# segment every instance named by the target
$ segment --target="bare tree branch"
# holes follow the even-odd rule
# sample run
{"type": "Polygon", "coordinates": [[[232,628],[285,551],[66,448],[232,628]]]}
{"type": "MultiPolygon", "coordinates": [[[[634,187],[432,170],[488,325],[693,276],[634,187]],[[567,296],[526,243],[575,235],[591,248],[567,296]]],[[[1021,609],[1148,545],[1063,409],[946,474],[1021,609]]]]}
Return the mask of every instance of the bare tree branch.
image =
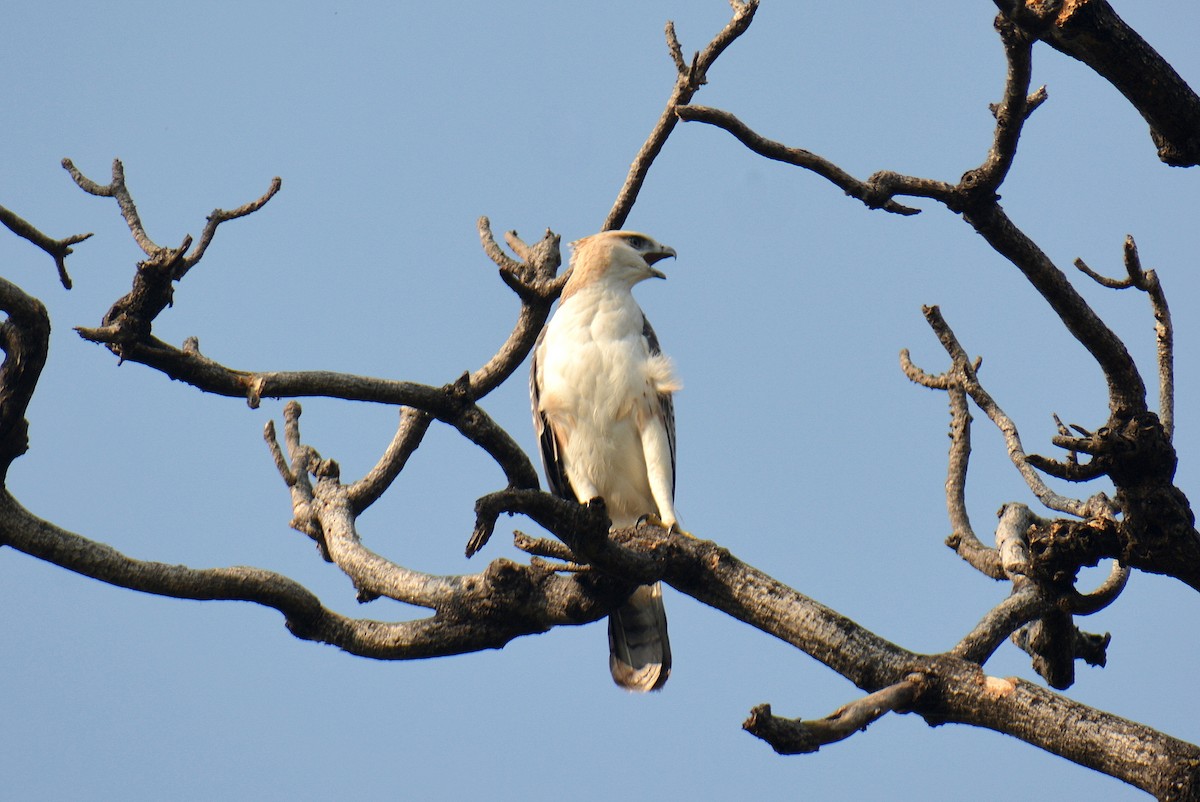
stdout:
{"type": "Polygon", "coordinates": [[[1060,496],[1049,488],[1028,462],[1017,428],[1013,422],[980,384],[965,351],[943,318],[937,306],[923,308],[924,315],[953,361],[964,390],[997,427],[1004,436],[1009,457],[1032,491],[1044,505],[1051,509],[1086,518],[1090,509],[1085,502],[1060,496]]]}
{"type": "Polygon", "coordinates": [[[1159,416],[1168,439],[1173,439],[1174,423],[1174,347],[1173,326],[1166,297],[1156,272],[1143,270],[1133,237],[1127,236],[1124,243],[1124,263],[1128,277],[1119,280],[1105,277],[1093,271],[1080,259],[1075,259],[1075,267],[1103,286],[1113,289],[1124,289],[1134,286],[1149,296],[1155,321],[1160,403],[1159,416]]]}
{"type": "Polygon", "coordinates": [[[419,446],[432,420],[428,414],[409,407],[402,407],[400,413],[400,422],[396,434],[376,466],[366,475],[348,488],[347,492],[353,514],[358,515],[380,498],[402,471],[408,459],[419,446]]]}
{"type": "Polygon", "coordinates": [[[510,235],[529,259],[520,264],[503,255],[493,240],[486,217],[478,225],[484,248],[500,268],[502,277],[522,297],[522,311],[515,329],[498,353],[474,374],[439,388],[410,383],[318,371],[296,372],[255,372],[230,368],[202,355],[194,338],[181,350],[151,336],[153,319],[174,301],[174,284],[199,260],[221,222],[253,213],[264,205],[279,188],[278,178],[265,195],[230,212],[216,210],[209,218],[198,250],[188,256],[189,237],[176,249],[160,248],[147,236],[126,183],[120,160],[114,161],[112,183],[102,187],[81,174],[68,159],[63,162],[81,188],[93,195],[116,198],[131,233],[150,257],[139,265],[132,290],[110,309],[99,328],[77,327],[81,337],[108,345],[121,359],[139,362],[212,394],[246,398],[252,407],[263,397],[323,396],[412,407],[449,424],[490,454],[505,472],[512,487],[538,487],[536,471],[522,448],[474,402],[510,376],[529,352],[565,279],[556,275],[560,264],[558,236],[548,231],[541,241],[530,247],[510,235]]]}
{"type": "Polygon", "coordinates": [[[764,704],[754,708],[743,726],[745,730],[767,742],[778,754],[789,755],[816,752],[822,746],[843,740],[860,731],[889,712],[900,711],[910,706],[920,693],[925,677],[914,673],[909,678],[843,706],[825,718],[807,721],[780,718],[773,715],[770,705],[764,704]]]}
{"type": "Polygon", "coordinates": [[[1124,95],[1150,125],[1150,133],[1162,162],[1174,166],[1192,166],[1200,163],[1200,98],[1169,64],[1134,30],[1125,23],[1105,0],[1058,0],[1054,2],[1030,3],[1017,0],[993,0],[1004,16],[1057,50],[1082,62],[1108,81],[1124,95]]]}
{"type": "Polygon", "coordinates": [[[950,651],[952,655],[980,665],[984,664],[1008,638],[1025,624],[1052,611],[1052,606],[1036,588],[1030,585],[1016,590],[1002,602],[987,613],[981,621],[950,651]]]}
{"type": "Polygon", "coordinates": [[[668,49],[678,73],[675,85],[662,114],[632,163],[625,182],[613,207],[602,225],[601,230],[619,229],[623,226],[635,202],[652,164],[661,151],[677,122],[675,109],[687,105],[695,94],[707,81],[707,72],[723,51],[748,29],[758,6],[758,0],[729,0],[734,12],[731,20],[702,51],[697,52],[690,65],[684,64],[681,47],[676,37],[673,23],[667,23],[666,30],[668,49]]]}
{"type": "Polygon", "coordinates": [[[529,353],[548,317],[552,303],[557,298],[566,282],[567,275],[556,275],[561,264],[559,235],[547,230],[541,240],[532,246],[527,245],[513,232],[508,233],[509,241],[523,261],[518,262],[504,255],[491,234],[489,221],[483,216],[478,223],[481,240],[485,251],[499,267],[502,280],[519,295],[522,303],[519,319],[508,339],[491,360],[470,376],[470,388],[475,399],[481,398],[508,379],[529,353]]]}
{"type": "Polygon", "coordinates": [[[80,188],[89,194],[100,197],[111,197],[115,199],[135,241],[147,256],[153,257],[163,249],[149,238],[141,221],[135,204],[126,187],[123,166],[120,159],[114,159],[112,166],[112,177],[109,184],[101,185],[83,175],[69,158],[63,158],[62,164],[80,188]]]}
{"type": "MultiPolygon", "coordinates": [[[[869,208],[882,208],[899,195],[931,198],[960,214],[994,249],[1017,267],[1052,307],[1067,328],[1094,357],[1108,380],[1111,409],[1134,414],[1145,410],[1145,388],[1139,372],[1123,343],[1102,321],[1049,258],[1011,222],[998,203],[996,190],[1012,163],[1023,126],[1028,117],[1030,100],[1029,79],[1030,40],[1017,28],[1001,19],[996,22],[1008,57],[1009,68],[1003,98],[995,113],[997,121],[992,144],[982,165],[964,173],[957,185],[880,170],[849,194],[859,197],[869,208]]],[[[726,122],[750,141],[762,139],[720,112],[702,112],[693,118],[726,122]]],[[[834,183],[846,190],[843,172],[822,161],[820,175],[840,177],[834,183]]],[[[813,169],[804,159],[797,166],[813,169]]]]}
{"type": "MultiPolygon", "coordinates": [[[[745,727],[783,753],[804,752],[847,738],[887,712],[916,712],[932,725],[955,722],[994,729],[1134,784],[1165,799],[1200,796],[1200,748],[1023,682],[986,676],[980,668],[1009,636],[1031,654],[1035,667],[1054,688],[1072,684],[1076,659],[1103,664],[1109,637],[1082,633],[1072,617],[1102,610],[1122,593],[1131,565],[1172,574],[1200,590],[1200,540],[1187,498],[1174,485],[1172,332],[1165,296],[1153,271],[1143,271],[1131,238],[1125,245],[1126,280],[1105,279],[1078,262],[1080,269],[1107,287],[1135,286],[1149,294],[1158,326],[1161,419],[1147,410],[1145,385],[1127,349],[1044,253],[1005,215],[997,195],[1012,166],[1024,124],[1047,95],[1029,90],[1033,37],[1053,38],[1085,18],[1081,8],[1112,12],[1101,0],[1015,5],[996,21],[1009,66],[991,144],[983,162],[953,183],[881,171],[861,182],[822,157],[763,138],[727,112],[688,105],[716,58],[750,25],[758,0],[732,0],[733,19],[689,64],[670,22],[665,35],[678,78],[667,106],[633,164],[604,229],[623,226],[650,168],[679,118],[721,126],[758,154],[814,171],[869,207],[910,215],[918,211],[895,201],[901,195],[931,198],[957,213],[1020,270],[1099,365],[1108,383],[1110,419],[1095,431],[1061,424],[1053,442],[1069,451],[1064,463],[1026,455],[1015,426],[978,381],[979,360],[972,362],[935,306],[923,310],[952,362],[943,374],[929,375],[901,353],[903,372],[917,384],[947,392],[951,416],[946,501],[952,532],[947,542],[986,576],[1012,581],[1013,592],[946,653],[925,656],[902,648],[741,561],[719,545],[648,525],[613,530],[602,499],[582,506],[540,491],[534,465],[513,438],[477,405],[480,399],[512,377],[531,348],[562,288],[558,236],[549,231],[532,246],[511,231],[504,237],[516,260],[497,244],[486,217],[478,222],[481,245],[522,304],[514,329],[486,364],[441,387],[328,372],[253,372],[231,369],[201,354],[195,337],[178,349],[152,337],[152,322],[174,299],[174,286],[204,255],[221,223],[259,211],[281,187],[277,178],[260,198],[229,211],[213,210],[194,248],[189,236],[175,249],[157,246],[144,229],[118,159],[110,183],[101,187],[64,159],[64,166],[84,192],[115,199],[131,235],[146,254],[129,293],[114,304],[97,328],[79,329],[82,336],[207,392],[244,398],[325,396],[400,405],[399,428],[373,468],[357,481],[343,482],[340,467],[301,437],[299,403],[285,405],[283,443],[268,424],[265,440],[292,502],[292,526],[319,544],[322,556],[349,578],[362,602],[387,598],[431,611],[422,619],[392,623],[350,618],[328,611],[315,595],[284,576],[252,568],[197,569],[139,561],[39,519],[0,490],[0,543],[101,581],[167,597],[246,600],[280,610],[296,637],[332,643],[349,652],[382,659],[412,659],[498,648],[516,637],[597,620],[627,598],[633,587],[659,580],[805,652],[856,684],[868,695],[815,722],[776,718],[767,704],[755,709],[745,727]],[[467,556],[484,547],[502,514],[526,514],[560,541],[516,535],[517,547],[534,556],[527,566],[499,558],[474,575],[440,576],[413,569],[366,547],[356,519],[396,481],[434,419],[447,423],[485,451],[505,472],[507,487],[479,498],[467,556]],[[1011,461],[1044,505],[1083,520],[1041,519],[1020,502],[1002,506],[994,549],[981,544],[968,518],[965,491],[971,448],[969,396],[1003,434],[1011,461]],[[1118,490],[1115,498],[1066,499],[1050,490],[1034,468],[1077,482],[1108,475],[1118,490]],[[1089,595],[1075,590],[1078,571],[1106,557],[1118,557],[1107,580],[1089,595]]],[[[49,319],[38,301],[0,281],[0,307],[9,315],[0,332],[6,357],[0,373],[0,473],[26,449],[24,414],[46,356],[49,319]]],[[[55,241],[21,233],[23,221],[0,208],[0,221],[54,255],[65,280],[62,260],[79,238],[55,241]]],[[[1169,160],[1196,148],[1195,124],[1161,147],[1169,160]]],[[[1110,49],[1099,60],[1139,50],[1138,42],[1110,49]]]]}
{"type": "Polygon", "coordinates": [[[0,369],[0,486],[6,479],[8,470],[14,460],[26,453],[28,446],[28,425],[25,415],[47,357],[50,331],[49,317],[44,305],[7,280],[0,279],[0,309],[9,316],[0,326],[0,346],[6,354],[0,369]]]}
{"type": "MultiPolygon", "coordinates": [[[[752,151],[767,158],[807,169],[825,178],[850,196],[872,205],[868,199],[872,189],[868,184],[857,179],[827,160],[807,150],[787,146],[759,135],[730,113],[709,107],[692,105],[681,105],[675,108],[675,114],[682,120],[706,123],[726,130],[752,151]]],[[[902,205],[890,198],[875,207],[901,215],[911,215],[919,213],[919,209],[902,205]]]]}
{"type": "Polygon", "coordinates": [[[29,241],[48,254],[54,259],[62,286],[68,290],[72,288],[72,282],[65,265],[65,258],[73,252],[72,246],[91,238],[92,233],[72,235],[62,239],[55,239],[48,236],[19,216],[5,207],[0,206],[0,223],[19,236],[29,241]]]}
{"type": "Polygon", "coordinates": [[[248,215],[259,210],[280,190],[282,183],[280,177],[274,177],[267,191],[257,199],[244,204],[232,210],[215,209],[207,218],[206,224],[192,253],[186,257],[182,271],[174,278],[179,279],[201,259],[211,242],[218,226],[222,223],[248,215]]]}
{"type": "MultiPolygon", "coordinates": [[[[900,355],[901,366],[906,376],[913,382],[929,388],[948,391],[951,415],[950,430],[951,444],[948,465],[946,487],[947,507],[952,530],[945,543],[963,559],[982,573],[1000,581],[1006,577],[996,549],[986,547],[980,542],[971,524],[966,506],[966,483],[971,448],[970,427],[972,422],[961,380],[954,368],[942,374],[931,376],[912,363],[908,350],[904,348],[900,355]]],[[[972,371],[978,371],[982,363],[978,358],[972,366],[972,371]]]]}

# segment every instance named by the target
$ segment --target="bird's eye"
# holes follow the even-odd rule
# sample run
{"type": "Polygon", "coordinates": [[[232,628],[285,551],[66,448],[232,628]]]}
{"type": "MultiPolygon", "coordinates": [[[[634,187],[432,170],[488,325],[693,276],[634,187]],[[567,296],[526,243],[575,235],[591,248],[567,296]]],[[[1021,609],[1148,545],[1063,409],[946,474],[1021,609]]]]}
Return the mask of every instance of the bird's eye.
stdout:
{"type": "Polygon", "coordinates": [[[635,235],[627,237],[627,241],[630,246],[637,250],[644,250],[648,246],[648,242],[644,237],[635,235]]]}

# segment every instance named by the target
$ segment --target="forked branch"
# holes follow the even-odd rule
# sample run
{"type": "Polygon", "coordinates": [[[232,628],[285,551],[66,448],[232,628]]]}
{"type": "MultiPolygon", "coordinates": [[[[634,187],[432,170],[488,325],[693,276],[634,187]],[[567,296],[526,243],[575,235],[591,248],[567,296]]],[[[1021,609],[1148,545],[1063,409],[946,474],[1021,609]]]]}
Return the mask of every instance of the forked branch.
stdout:
{"type": "Polygon", "coordinates": [[[661,151],[677,122],[676,109],[689,103],[694,95],[707,81],[707,72],[722,52],[747,30],[758,7],[758,0],[729,0],[733,10],[732,19],[689,64],[684,61],[681,46],[676,36],[673,23],[667,22],[666,29],[668,50],[677,71],[676,81],[665,108],[631,165],[625,182],[613,207],[602,225],[601,230],[619,229],[625,224],[653,162],[661,151]]]}
{"type": "Polygon", "coordinates": [[[61,239],[55,239],[45,234],[18,215],[0,205],[0,222],[12,232],[34,244],[54,259],[60,282],[65,289],[71,289],[72,282],[66,268],[65,260],[73,251],[72,246],[90,238],[92,233],[72,235],[61,239]]]}
{"type": "Polygon", "coordinates": [[[1155,270],[1143,270],[1133,236],[1126,236],[1123,248],[1124,265],[1127,273],[1125,279],[1113,279],[1100,275],[1087,266],[1082,259],[1075,259],[1075,267],[1103,286],[1113,289],[1126,289],[1132,287],[1146,293],[1149,297],[1155,322],[1156,347],[1159,381],[1159,418],[1168,439],[1173,439],[1174,425],[1174,379],[1173,360],[1174,350],[1173,326],[1165,293],[1155,270]]]}
{"type": "Polygon", "coordinates": [[[1118,89],[1146,120],[1160,159],[1171,166],[1192,166],[1200,163],[1200,98],[1166,60],[1135,31],[1122,20],[1105,0],[1072,0],[1068,2],[1032,3],[1021,0],[994,0],[995,4],[1008,19],[1057,50],[1082,62],[1118,89]]]}

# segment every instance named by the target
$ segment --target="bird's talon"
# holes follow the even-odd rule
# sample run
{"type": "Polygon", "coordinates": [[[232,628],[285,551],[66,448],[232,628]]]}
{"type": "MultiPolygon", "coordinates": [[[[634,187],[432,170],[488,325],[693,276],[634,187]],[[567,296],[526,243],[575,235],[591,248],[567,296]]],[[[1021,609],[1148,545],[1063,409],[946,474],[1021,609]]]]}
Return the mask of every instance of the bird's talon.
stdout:
{"type": "Polygon", "coordinates": [[[695,536],[680,527],[676,521],[668,525],[659,516],[652,513],[648,513],[641,516],[637,519],[636,526],[640,528],[641,526],[649,525],[664,529],[670,534],[676,534],[695,539],[695,536]]]}

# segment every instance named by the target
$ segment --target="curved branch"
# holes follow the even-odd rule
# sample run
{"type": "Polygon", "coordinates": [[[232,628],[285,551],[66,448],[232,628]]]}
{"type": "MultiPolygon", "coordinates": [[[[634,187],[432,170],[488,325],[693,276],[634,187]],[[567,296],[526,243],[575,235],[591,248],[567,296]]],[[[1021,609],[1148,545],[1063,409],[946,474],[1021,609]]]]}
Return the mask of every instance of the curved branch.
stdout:
{"type": "Polygon", "coordinates": [[[28,446],[28,425],[25,414],[47,358],[50,330],[49,316],[42,303],[7,280],[0,278],[0,309],[9,316],[0,326],[0,346],[6,354],[0,369],[0,486],[4,485],[8,470],[14,460],[26,453],[28,446]]]}
{"type": "Polygon", "coordinates": [[[789,147],[761,136],[752,130],[734,115],[724,111],[703,106],[683,105],[675,109],[676,114],[681,120],[701,122],[726,130],[750,150],[764,157],[806,169],[826,179],[843,190],[847,195],[865,202],[872,207],[903,215],[913,215],[919,213],[919,209],[902,205],[890,198],[877,205],[873,204],[873,189],[868,183],[859,180],[827,160],[805,149],[789,147]]]}
{"type": "Polygon", "coordinates": [[[996,121],[993,143],[983,164],[978,168],[967,172],[961,179],[958,190],[972,193],[979,197],[995,197],[996,191],[1006,178],[1013,162],[1023,126],[1033,109],[1044,101],[1044,93],[1030,95],[1029,90],[1032,71],[1031,55],[1033,39],[1002,16],[998,16],[995,25],[1005,50],[1008,71],[1003,98],[993,110],[996,121]]]}
{"type": "MultiPolygon", "coordinates": [[[[536,470],[522,448],[481,408],[469,400],[469,384],[464,380],[439,388],[417,383],[322,371],[256,372],[229,368],[203,356],[195,349],[181,350],[148,336],[144,341],[123,345],[122,353],[125,360],[145,364],[173,379],[187,383],[202,391],[223,396],[247,399],[252,407],[256,407],[262,397],[277,398],[324,397],[414,407],[455,428],[472,442],[481,447],[497,462],[514,487],[538,487],[536,470]]],[[[80,335],[94,342],[116,342],[117,334],[108,327],[100,329],[78,328],[80,335]]]]}
{"type": "MultiPolygon", "coordinates": [[[[377,464],[370,472],[346,489],[354,515],[360,514],[383,495],[406,465],[408,459],[420,445],[432,419],[428,414],[409,407],[402,407],[400,411],[400,421],[396,434],[377,464]]],[[[286,482],[287,476],[281,470],[286,482]]]]}
{"type": "Polygon", "coordinates": [[[994,203],[964,212],[964,218],[998,252],[1020,270],[1056,312],[1064,325],[1095,359],[1104,373],[1108,387],[1110,409],[1121,414],[1137,414],[1146,410],[1146,388],[1137,367],[1123,342],[1100,318],[1069,281],[1066,276],[1032,240],[1013,224],[998,204],[994,203]]]}
{"type": "Polygon", "coordinates": [[[843,740],[864,729],[889,712],[904,712],[919,696],[926,679],[922,674],[914,674],[902,681],[843,706],[825,718],[807,721],[775,717],[769,704],[760,705],[752,709],[750,716],[743,724],[743,729],[768,743],[778,754],[785,755],[812,753],[818,751],[820,747],[843,740]]]}
{"type": "MultiPolygon", "coordinates": [[[[818,172],[872,208],[883,208],[898,195],[932,198],[958,213],[1000,254],[1017,267],[1046,300],[1069,331],[1094,356],[1108,382],[1111,409],[1134,415],[1146,408],[1144,385],[1136,366],[1121,340],[1106,326],[1050,259],[1007,218],[997,201],[996,192],[1014,158],[1021,132],[1032,108],[1041,102],[1037,93],[1029,94],[1029,39],[1010,23],[998,22],[1009,65],[1003,100],[996,109],[996,126],[988,155],[980,166],[965,172],[957,185],[880,170],[860,185],[835,166],[820,159],[818,172]]],[[[690,111],[680,109],[681,115],[725,125],[770,158],[808,153],[765,141],[726,113],[704,110],[697,114],[694,108],[690,111]]],[[[807,156],[797,155],[798,166],[814,169],[807,156]]]]}
{"type": "Polygon", "coordinates": [[[967,635],[950,651],[951,655],[982,666],[1010,636],[1027,623],[1052,612],[1055,608],[1031,584],[1014,591],[1011,595],[987,613],[971,632],[967,635]]]}
{"type": "Polygon", "coordinates": [[[1069,609],[1072,614],[1085,616],[1094,614],[1106,608],[1116,600],[1124,589],[1130,575],[1130,569],[1119,562],[1114,561],[1108,577],[1097,589],[1087,594],[1074,593],[1069,599],[1069,609]]]}
{"type": "MultiPolygon", "coordinates": [[[[984,546],[975,533],[970,521],[966,505],[966,484],[971,448],[970,426],[972,422],[967,403],[967,396],[957,366],[942,374],[931,376],[912,363],[908,350],[904,348],[900,355],[901,367],[907,378],[921,386],[947,391],[951,413],[950,430],[951,443],[947,469],[946,491],[947,507],[952,530],[945,543],[968,563],[985,575],[998,580],[1006,578],[996,549],[984,546]]],[[[972,367],[977,372],[983,362],[978,358],[972,367]]]]}

